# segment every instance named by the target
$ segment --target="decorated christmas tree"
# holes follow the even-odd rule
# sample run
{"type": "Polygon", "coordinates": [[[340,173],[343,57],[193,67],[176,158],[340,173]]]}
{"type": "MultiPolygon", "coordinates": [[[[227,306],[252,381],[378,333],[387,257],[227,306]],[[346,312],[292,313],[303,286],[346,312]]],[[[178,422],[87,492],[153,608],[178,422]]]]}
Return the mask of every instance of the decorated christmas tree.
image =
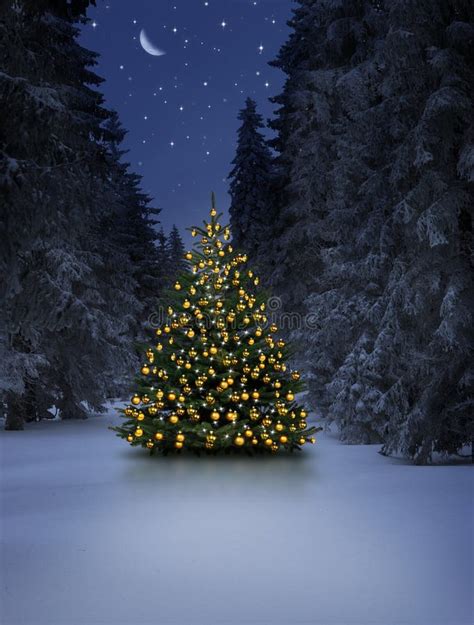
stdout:
{"type": "Polygon", "coordinates": [[[162,301],[168,306],[163,324],[156,329],[157,342],[145,350],[144,360],[130,403],[122,411],[125,421],[121,426],[110,428],[132,445],[146,447],[151,453],[177,451],[184,448],[196,451],[205,450],[211,453],[236,449],[271,452],[300,449],[306,442],[315,443],[313,435],[319,428],[307,426],[307,410],[296,400],[296,394],[303,389],[299,371],[290,371],[285,363],[290,354],[284,340],[276,336],[277,327],[266,314],[266,294],[259,286],[259,278],[246,266],[248,256],[232,249],[230,228],[219,223],[213,196],[209,222],[204,222],[204,228],[191,228],[191,235],[198,238],[193,251],[186,252],[187,270],[179,275],[170,291],[164,294],[162,301]]]}

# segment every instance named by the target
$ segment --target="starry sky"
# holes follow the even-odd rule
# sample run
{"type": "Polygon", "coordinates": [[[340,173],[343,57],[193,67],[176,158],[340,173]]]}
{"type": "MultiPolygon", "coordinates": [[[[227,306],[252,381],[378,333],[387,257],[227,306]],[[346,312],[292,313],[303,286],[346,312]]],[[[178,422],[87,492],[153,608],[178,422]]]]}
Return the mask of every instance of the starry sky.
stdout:
{"type": "Polygon", "coordinates": [[[82,27],[80,44],[100,54],[96,72],[106,80],[101,87],[106,99],[106,107],[117,110],[128,133],[125,143],[132,169],[143,176],[143,190],[152,196],[154,206],[161,208],[160,220],[167,233],[175,222],[187,243],[190,242],[183,228],[199,224],[206,217],[212,189],[216,192],[218,209],[226,211],[230,201],[227,178],[235,152],[236,132],[239,125],[238,114],[248,96],[254,98],[265,120],[272,116],[275,106],[267,99],[281,91],[285,75],[268,65],[286,39],[289,31],[286,21],[291,17],[292,0],[135,0],[131,3],[120,0],[101,0],[89,12],[90,21],[82,27]],[[149,55],[140,45],[140,33],[143,28],[151,45],[166,53],[159,56],[149,55]]]}

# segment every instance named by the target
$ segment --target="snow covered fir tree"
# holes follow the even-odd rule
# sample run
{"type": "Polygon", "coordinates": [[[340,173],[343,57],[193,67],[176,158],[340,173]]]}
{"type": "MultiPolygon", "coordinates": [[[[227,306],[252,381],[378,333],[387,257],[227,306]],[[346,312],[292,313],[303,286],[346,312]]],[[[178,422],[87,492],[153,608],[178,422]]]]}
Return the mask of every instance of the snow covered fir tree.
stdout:
{"type": "Polygon", "coordinates": [[[259,279],[247,265],[247,255],[235,250],[230,242],[230,228],[221,226],[213,201],[209,221],[201,228],[192,228],[192,235],[199,237],[193,251],[186,252],[187,270],[179,275],[170,293],[164,297],[167,307],[167,320],[156,330],[157,344],[147,347],[131,403],[123,409],[125,420],[122,426],[110,428],[132,445],[148,448],[152,454],[156,451],[204,450],[210,453],[241,449],[268,452],[299,449],[307,442],[315,442],[313,435],[319,428],[307,426],[307,409],[297,401],[296,393],[302,389],[299,371],[287,369],[288,349],[284,340],[276,336],[277,326],[269,321],[266,311],[266,293],[259,288],[259,279]]]}
{"type": "MultiPolygon", "coordinates": [[[[85,418],[89,412],[101,411],[107,398],[122,392],[122,383],[138,363],[134,345],[142,336],[151,310],[155,309],[160,291],[167,280],[157,247],[156,210],[151,205],[149,197],[140,190],[141,177],[131,172],[121,145],[125,134],[116,113],[106,109],[98,88],[103,80],[93,72],[98,56],[78,44],[79,26],[90,2],[33,1],[4,2],[0,9],[1,92],[2,116],[0,139],[0,234],[0,413],[6,417],[6,429],[21,430],[25,422],[53,417],[51,410],[54,405],[63,419],[85,418]]],[[[173,247],[179,243],[174,233],[173,247]]]]}
{"type": "MultiPolygon", "coordinates": [[[[279,107],[269,124],[276,134],[269,144],[274,150],[275,189],[262,212],[270,216],[264,240],[251,221],[245,231],[235,220],[236,237],[241,239],[244,250],[258,250],[253,261],[263,269],[263,278],[283,300],[284,312],[300,311],[311,316],[313,322],[292,332],[301,366],[307,376],[312,406],[330,423],[337,424],[342,440],[351,443],[383,443],[383,454],[401,454],[421,464],[429,462],[434,453],[455,454],[474,441],[473,296],[474,115],[471,96],[474,91],[474,5],[463,0],[422,2],[416,0],[319,2],[299,0],[289,23],[292,32],[273,64],[287,75],[282,93],[270,99],[279,107]]],[[[232,181],[235,189],[247,185],[244,173],[232,181]]],[[[250,171],[252,158],[247,163],[239,161],[239,172],[250,171]]]]}
{"type": "Polygon", "coordinates": [[[234,166],[229,176],[230,181],[229,192],[231,196],[231,202],[229,210],[231,226],[235,245],[239,247],[244,247],[251,261],[262,260],[265,256],[261,247],[267,239],[271,217],[268,209],[271,204],[273,172],[273,161],[271,152],[260,129],[264,128],[262,116],[257,113],[255,101],[247,97],[244,109],[240,110],[239,118],[242,122],[238,132],[236,155],[232,162],[234,166]],[[261,253],[257,255],[257,247],[261,253]]]}

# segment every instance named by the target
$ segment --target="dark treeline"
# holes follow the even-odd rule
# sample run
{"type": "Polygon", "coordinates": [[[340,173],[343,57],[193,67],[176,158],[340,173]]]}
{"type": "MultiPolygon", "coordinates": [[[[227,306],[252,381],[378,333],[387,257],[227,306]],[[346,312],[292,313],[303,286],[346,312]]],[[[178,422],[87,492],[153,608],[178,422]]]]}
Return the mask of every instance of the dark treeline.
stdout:
{"type": "Polygon", "coordinates": [[[278,107],[269,125],[275,132],[272,158],[261,133],[262,123],[250,99],[241,114],[242,124],[231,179],[231,217],[236,241],[244,248],[283,301],[284,310],[301,313],[302,321],[292,334],[300,343],[300,358],[306,370],[313,407],[330,422],[336,422],[345,442],[381,442],[385,454],[400,453],[421,464],[429,461],[433,452],[458,453],[474,439],[473,400],[473,241],[472,228],[474,197],[474,3],[464,0],[299,0],[290,23],[292,32],[273,64],[287,74],[283,92],[272,100],[278,107]],[[312,324],[304,323],[310,312],[312,324]]]}
{"type": "Polygon", "coordinates": [[[6,429],[21,429],[24,422],[50,416],[53,405],[65,419],[85,417],[88,410],[101,410],[105,398],[121,391],[124,381],[137,366],[136,344],[144,338],[150,313],[156,308],[158,294],[182,261],[183,247],[176,227],[168,238],[156,227],[159,211],[151,206],[149,197],[140,190],[141,177],[131,172],[121,147],[125,134],[116,113],[105,109],[99,87],[102,80],[93,72],[97,56],[77,43],[78,27],[90,2],[84,1],[46,0],[31,2],[19,0],[2,3],[0,10],[0,99],[1,105],[0,142],[0,411],[6,414],[6,429]]]}

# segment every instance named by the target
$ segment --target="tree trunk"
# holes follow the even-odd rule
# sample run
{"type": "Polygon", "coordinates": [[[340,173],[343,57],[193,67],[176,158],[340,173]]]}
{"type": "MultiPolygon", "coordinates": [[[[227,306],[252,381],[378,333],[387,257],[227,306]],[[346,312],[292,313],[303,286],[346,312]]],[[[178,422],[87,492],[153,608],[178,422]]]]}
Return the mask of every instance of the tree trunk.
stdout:
{"type": "Polygon", "coordinates": [[[24,430],[23,403],[19,396],[11,394],[7,398],[7,406],[5,426],[5,430],[24,430]]]}

